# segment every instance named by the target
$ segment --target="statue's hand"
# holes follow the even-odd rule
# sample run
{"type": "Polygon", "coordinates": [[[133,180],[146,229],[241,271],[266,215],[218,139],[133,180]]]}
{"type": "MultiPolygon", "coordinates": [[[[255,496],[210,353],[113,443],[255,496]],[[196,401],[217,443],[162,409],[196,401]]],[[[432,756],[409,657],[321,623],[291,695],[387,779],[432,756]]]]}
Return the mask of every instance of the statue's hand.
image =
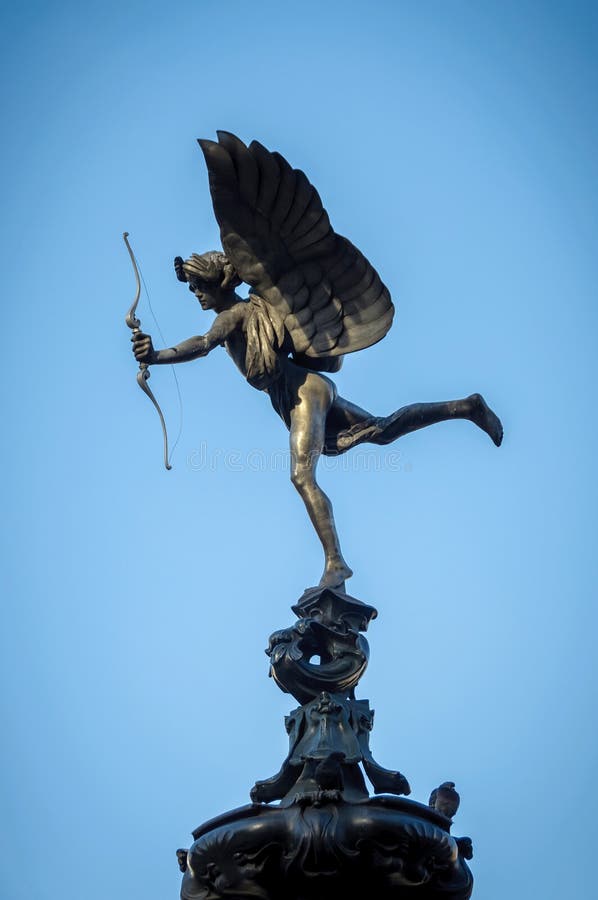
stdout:
{"type": "Polygon", "coordinates": [[[150,336],[141,332],[133,333],[131,340],[133,343],[133,352],[136,359],[139,363],[151,364],[155,359],[156,354],[150,336]]]}

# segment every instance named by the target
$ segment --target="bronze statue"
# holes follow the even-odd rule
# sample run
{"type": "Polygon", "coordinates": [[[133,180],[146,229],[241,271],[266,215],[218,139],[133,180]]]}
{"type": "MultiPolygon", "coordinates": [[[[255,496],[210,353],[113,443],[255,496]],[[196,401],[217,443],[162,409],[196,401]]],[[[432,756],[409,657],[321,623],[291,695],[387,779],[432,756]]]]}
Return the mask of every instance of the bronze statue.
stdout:
{"type": "Polygon", "coordinates": [[[197,298],[203,310],[213,310],[217,315],[207,334],[192,337],[170,349],[154,350],[150,336],[137,330],[132,336],[134,355],[143,366],[191,361],[223,344],[250,385],[266,392],[290,432],[291,480],[301,496],[324,550],[325,564],[320,586],[339,587],[353,574],[342,555],[330,501],[315,480],[319,455],[338,455],[363,442],[385,445],[412,431],[449,419],[467,419],[483,429],[498,447],[502,439],[502,423],[477,392],[463,399],[404,406],[387,417],[377,417],[340,396],[328,374],[339,370],[344,355],[371,346],[383,338],[391,326],[394,310],[389,292],[368,260],[345,238],[335,233],[317,192],[302,171],[293,169],[279,153],[271,152],[255,141],[248,146],[231,134],[218,131],[218,142],[199,140],[209,171],[210,191],[224,251],[175,259],[176,275],[197,298]],[[247,300],[240,298],[234,290],[244,281],[252,289],[247,300]]]}
{"type": "Polygon", "coordinates": [[[451,819],[455,816],[460,804],[460,797],[458,793],[455,789],[455,783],[451,781],[447,781],[442,783],[439,787],[434,789],[430,795],[429,806],[448,818],[451,819]]]}

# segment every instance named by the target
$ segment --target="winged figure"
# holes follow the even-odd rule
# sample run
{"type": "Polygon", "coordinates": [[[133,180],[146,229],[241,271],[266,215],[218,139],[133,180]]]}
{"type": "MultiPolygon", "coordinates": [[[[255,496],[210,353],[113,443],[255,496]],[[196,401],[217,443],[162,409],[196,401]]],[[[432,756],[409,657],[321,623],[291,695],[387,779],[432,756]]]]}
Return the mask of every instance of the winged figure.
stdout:
{"type": "Polygon", "coordinates": [[[457,400],[407,405],[384,417],[376,416],[338,395],[330,374],[339,370],[344,355],[372,346],[385,336],[392,324],[394,309],[389,292],[371,263],[348,239],[334,232],[318,193],[302,171],[295,169],[277,152],[271,152],[255,140],[247,146],[231,133],[218,132],[218,141],[199,140],[208,167],[210,191],[224,252],[215,251],[174,260],[177,279],[186,283],[203,308],[217,313],[210,330],[170,348],[155,351],[150,336],[140,332],[132,336],[135,359],[148,365],[184,362],[204,356],[223,344],[250,385],[265,392],[290,431],[291,481],[298,491],[324,549],[325,565],[320,586],[339,587],[353,574],[342,554],[330,501],[316,481],[316,467],[321,454],[338,455],[363,442],[386,445],[413,431],[444,420],[467,419],[486,432],[498,447],[503,439],[501,422],[479,393],[457,400]],[[251,288],[247,300],[238,296],[235,289],[243,282],[251,288]]]}

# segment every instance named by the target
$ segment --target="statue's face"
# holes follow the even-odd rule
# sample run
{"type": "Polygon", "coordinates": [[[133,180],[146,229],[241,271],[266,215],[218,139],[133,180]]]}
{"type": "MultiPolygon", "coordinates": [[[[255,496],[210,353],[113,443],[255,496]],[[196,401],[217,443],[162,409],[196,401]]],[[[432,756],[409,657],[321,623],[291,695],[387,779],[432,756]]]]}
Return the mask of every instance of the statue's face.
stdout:
{"type": "Polygon", "coordinates": [[[219,283],[212,281],[206,281],[194,278],[189,281],[189,289],[197,298],[203,310],[213,310],[218,312],[226,306],[224,299],[225,293],[222,289],[219,283]]]}

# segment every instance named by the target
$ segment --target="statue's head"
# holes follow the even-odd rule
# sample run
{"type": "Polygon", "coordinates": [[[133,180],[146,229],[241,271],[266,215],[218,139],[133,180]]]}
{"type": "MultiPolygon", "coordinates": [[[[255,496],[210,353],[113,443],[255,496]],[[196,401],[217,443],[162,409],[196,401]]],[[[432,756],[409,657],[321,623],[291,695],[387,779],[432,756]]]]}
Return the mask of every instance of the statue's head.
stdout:
{"type": "Polygon", "coordinates": [[[218,312],[228,307],[234,297],[234,290],[242,282],[234,268],[224,253],[217,251],[211,251],[201,255],[193,254],[186,260],[176,256],[174,263],[176,275],[179,281],[188,283],[189,289],[197,298],[204,310],[212,309],[218,312]]]}

